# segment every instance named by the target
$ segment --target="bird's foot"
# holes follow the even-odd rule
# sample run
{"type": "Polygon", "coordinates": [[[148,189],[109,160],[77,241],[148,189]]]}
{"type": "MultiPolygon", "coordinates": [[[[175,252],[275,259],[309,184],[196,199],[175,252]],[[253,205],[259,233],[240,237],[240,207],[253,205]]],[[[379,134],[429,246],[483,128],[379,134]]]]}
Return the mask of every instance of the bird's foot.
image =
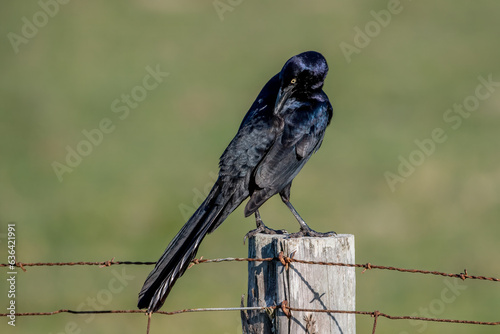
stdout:
{"type": "Polygon", "coordinates": [[[250,231],[245,235],[244,240],[244,244],[247,238],[248,239],[254,236],[259,233],[266,234],[274,235],[275,234],[280,234],[280,235],[284,234],[288,234],[288,233],[285,229],[280,230],[276,230],[269,228],[261,222],[257,227],[256,229],[250,231]]]}
{"type": "Polygon", "coordinates": [[[321,238],[326,237],[331,237],[337,235],[337,233],[333,231],[324,233],[315,231],[309,227],[305,228],[301,227],[300,231],[295,233],[290,234],[289,233],[288,238],[310,237],[317,237],[321,238]]]}

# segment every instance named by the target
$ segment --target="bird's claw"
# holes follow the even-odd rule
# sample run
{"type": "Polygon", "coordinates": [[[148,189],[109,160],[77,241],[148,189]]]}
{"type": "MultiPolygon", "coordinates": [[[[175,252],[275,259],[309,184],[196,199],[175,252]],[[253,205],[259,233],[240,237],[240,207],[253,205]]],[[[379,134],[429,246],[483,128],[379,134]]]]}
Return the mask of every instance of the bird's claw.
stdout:
{"type": "Polygon", "coordinates": [[[288,237],[289,238],[310,237],[316,237],[320,238],[327,237],[331,237],[337,235],[337,233],[333,231],[329,232],[323,232],[325,233],[315,231],[309,228],[301,228],[299,232],[289,234],[288,237]]]}
{"type": "Polygon", "coordinates": [[[255,229],[250,231],[245,235],[244,240],[244,244],[247,239],[249,239],[259,233],[266,234],[274,235],[277,234],[281,235],[284,234],[288,234],[288,233],[285,229],[280,230],[276,230],[269,228],[266,225],[262,224],[255,229]]]}

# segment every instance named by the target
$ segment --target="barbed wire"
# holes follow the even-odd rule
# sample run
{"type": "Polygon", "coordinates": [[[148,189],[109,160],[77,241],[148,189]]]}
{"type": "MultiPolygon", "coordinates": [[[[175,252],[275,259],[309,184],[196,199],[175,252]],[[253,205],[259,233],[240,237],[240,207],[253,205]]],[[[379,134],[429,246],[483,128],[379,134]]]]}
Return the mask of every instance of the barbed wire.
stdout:
{"type": "MultiPolygon", "coordinates": [[[[200,312],[235,311],[242,312],[252,310],[266,311],[281,309],[286,316],[291,317],[290,312],[304,312],[350,314],[374,317],[372,334],[376,331],[378,318],[382,317],[392,320],[411,320],[446,323],[454,323],[478,325],[500,325],[500,321],[496,322],[490,322],[470,320],[450,319],[410,316],[399,316],[391,315],[378,311],[363,311],[297,308],[288,305],[288,301],[284,300],[279,305],[258,307],[236,307],[214,308],[195,308],[170,311],[158,311],[153,314],[166,315],[173,315],[185,313],[200,312]]],[[[338,266],[358,268],[363,268],[362,273],[374,269],[411,273],[434,275],[454,278],[482,280],[500,282],[500,278],[473,275],[469,275],[466,269],[459,274],[417,269],[412,269],[389,266],[374,265],[370,263],[358,264],[317,261],[308,261],[294,258],[294,254],[287,256],[281,251],[277,257],[261,258],[245,258],[231,257],[211,259],[197,258],[191,261],[190,266],[207,263],[238,262],[263,262],[278,261],[287,269],[293,263],[298,263],[312,265],[338,266]]],[[[147,261],[116,261],[114,257],[110,260],[93,262],[89,261],[67,262],[15,262],[15,264],[0,263],[0,267],[18,267],[27,272],[26,267],[55,266],[90,266],[109,267],[113,265],[153,265],[157,262],[147,261]]],[[[147,333],[149,333],[151,314],[144,310],[84,310],[78,311],[67,309],[60,309],[55,311],[47,312],[0,313],[0,316],[48,316],[62,313],[81,314],[129,314],[140,313],[148,315],[147,333]]]]}
{"type": "MultiPolygon", "coordinates": [[[[364,268],[363,273],[367,270],[377,269],[410,273],[427,274],[455,278],[466,279],[485,280],[489,281],[500,282],[500,278],[473,275],[469,275],[466,269],[461,273],[450,273],[418,269],[398,268],[400,267],[376,265],[370,263],[360,264],[340,263],[336,262],[310,261],[295,259],[293,255],[286,257],[282,251],[278,257],[260,258],[241,258],[233,257],[210,259],[196,258],[191,261],[191,266],[199,264],[208,263],[235,262],[260,262],[279,261],[286,267],[293,262],[297,263],[313,265],[342,266],[347,267],[364,268]]],[[[24,262],[16,262],[14,266],[26,271],[25,267],[36,266],[91,266],[108,267],[114,265],[153,265],[157,262],[148,261],[144,262],[140,261],[115,261],[113,257],[112,260],[95,262],[36,262],[32,263],[24,262]]],[[[1,263],[0,267],[10,267],[10,264],[1,263]]]]}
{"type": "MultiPolygon", "coordinates": [[[[271,306],[247,307],[196,308],[186,309],[171,311],[157,311],[153,314],[166,315],[175,315],[184,313],[205,312],[236,311],[247,311],[254,310],[261,311],[281,309],[287,317],[292,317],[290,311],[299,312],[349,314],[370,316],[374,318],[373,333],[375,333],[378,318],[383,317],[392,320],[410,320],[434,322],[447,323],[455,323],[477,325],[488,325],[493,326],[500,325],[500,321],[494,322],[490,322],[470,320],[450,319],[411,316],[395,316],[384,313],[377,310],[373,311],[362,311],[340,310],[320,309],[298,308],[289,306],[285,299],[280,305],[271,306]]],[[[11,315],[20,316],[49,316],[63,313],[78,314],[143,314],[148,315],[147,310],[81,310],[79,311],[67,309],[61,309],[56,311],[46,312],[32,312],[16,313],[12,314],[8,313],[0,313],[0,316],[7,316],[11,315]]]]}

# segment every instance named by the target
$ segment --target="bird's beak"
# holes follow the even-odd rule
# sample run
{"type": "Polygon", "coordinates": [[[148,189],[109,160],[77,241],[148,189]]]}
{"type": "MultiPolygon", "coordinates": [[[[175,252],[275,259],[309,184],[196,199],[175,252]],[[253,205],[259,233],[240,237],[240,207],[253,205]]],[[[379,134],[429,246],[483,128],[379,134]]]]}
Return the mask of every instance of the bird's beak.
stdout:
{"type": "Polygon", "coordinates": [[[275,115],[279,115],[286,101],[291,95],[293,92],[293,86],[289,86],[285,88],[281,87],[278,93],[278,95],[275,107],[274,112],[275,115]]]}

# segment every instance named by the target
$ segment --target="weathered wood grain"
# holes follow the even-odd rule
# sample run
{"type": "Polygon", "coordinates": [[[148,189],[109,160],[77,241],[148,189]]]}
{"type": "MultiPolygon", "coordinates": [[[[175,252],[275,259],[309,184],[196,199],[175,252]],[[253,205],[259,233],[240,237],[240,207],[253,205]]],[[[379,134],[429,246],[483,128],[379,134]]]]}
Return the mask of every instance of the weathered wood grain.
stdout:
{"type": "MultiPolygon", "coordinates": [[[[278,261],[270,262],[249,262],[248,269],[248,306],[270,306],[279,305],[283,300],[287,300],[289,306],[297,308],[343,310],[355,310],[355,269],[346,267],[303,264],[294,262],[290,264],[288,270],[278,261]]],[[[354,235],[339,235],[327,238],[289,238],[279,235],[269,235],[259,234],[249,240],[249,257],[258,258],[277,257],[282,250],[288,256],[294,253],[295,259],[330,262],[355,263],[354,235]]],[[[289,319],[280,308],[272,312],[250,311],[242,317],[244,333],[288,333],[292,334],[301,333],[336,333],[351,334],[355,333],[355,315],[349,314],[342,314],[292,311],[289,319]]]]}

